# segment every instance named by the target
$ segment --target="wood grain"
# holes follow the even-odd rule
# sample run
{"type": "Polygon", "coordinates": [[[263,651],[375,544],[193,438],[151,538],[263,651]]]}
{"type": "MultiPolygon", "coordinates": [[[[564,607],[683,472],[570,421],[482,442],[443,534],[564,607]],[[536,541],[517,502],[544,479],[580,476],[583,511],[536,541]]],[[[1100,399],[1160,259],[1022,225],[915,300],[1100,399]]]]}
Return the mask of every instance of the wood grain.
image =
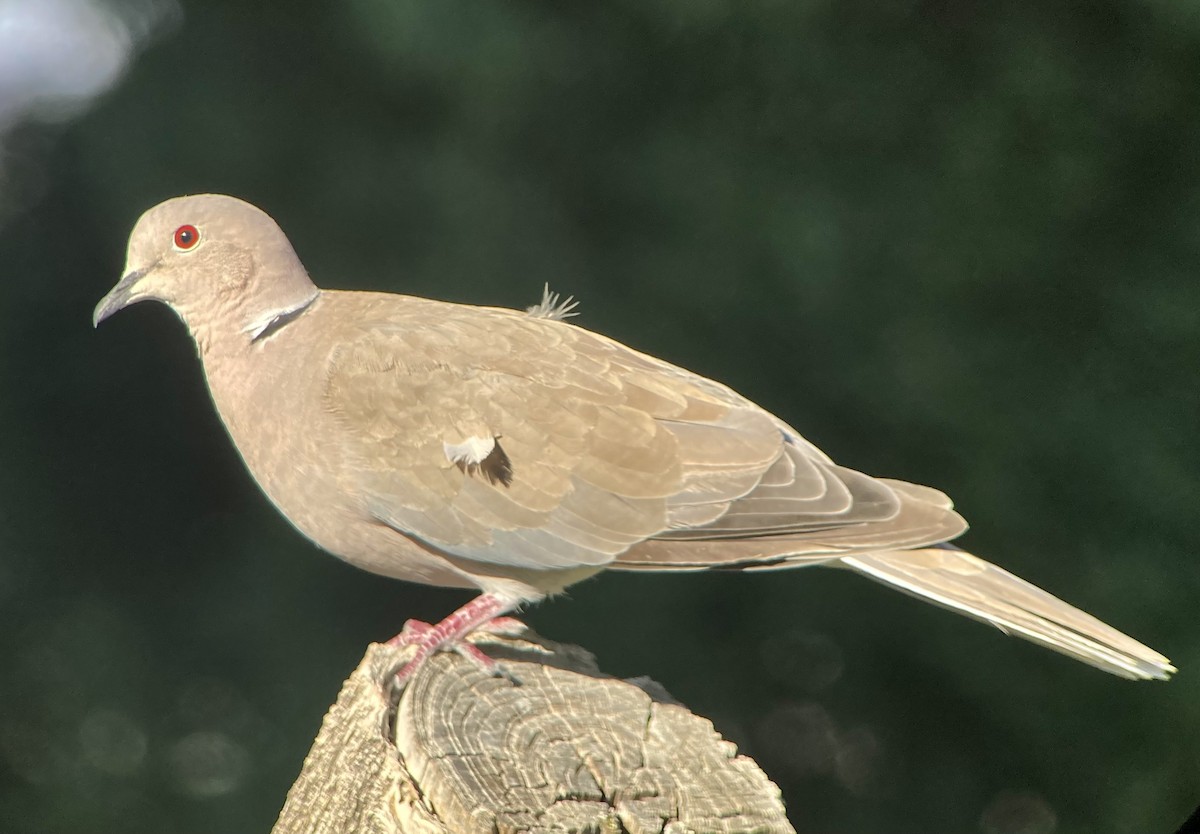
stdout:
{"type": "Polygon", "coordinates": [[[402,693],[394,693],[390,675],[403,661],[406,652],[375,644],[349,679],[325,720],[272,834],[363,834],[372,833],[612,832],[681,834],[685,832],[791,832],[777,789],[753,762],[720,737],[709,721],[690,712],[653,685],[642,686],[602,675],[588,652],[526,633],[518,639],[477,633],[471,640],[501,663],[505,676],[492,676],[456,653],[440,653],[429,660],[402,693]]]}

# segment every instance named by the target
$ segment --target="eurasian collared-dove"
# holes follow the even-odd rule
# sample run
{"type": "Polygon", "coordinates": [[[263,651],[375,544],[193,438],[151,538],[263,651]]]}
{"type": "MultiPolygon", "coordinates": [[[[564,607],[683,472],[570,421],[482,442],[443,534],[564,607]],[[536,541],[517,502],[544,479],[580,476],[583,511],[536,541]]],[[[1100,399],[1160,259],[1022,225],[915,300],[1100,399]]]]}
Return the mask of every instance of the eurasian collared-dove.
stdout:
{"type": "Polygon", "coordinates": [[[967,528],[941,491],[841,468],[787,424],[725,386],[566,322],[551,301],[527,312],[453,304],[394,294],[320,290],[312,283],[287,238],[267,213],[231,196],[201,195],[171,199],[142,214],[130,237],[125,275],[95,308],[95,325],[129,304],[153,298],[176,310],[194,337],[216,408],[250,471],[266,494],[298,530],[329,552],[366,570],[415,582],[482,589],[481,595],[437,625],[411,624],[401,639],[418,646],[409,668],[502,614],[603,570],[775,569],[818,564],[848,568],[1126,678],[1166,678],[1174,669],[1167,658],[1013,575],[947,543],[967,528]]]}

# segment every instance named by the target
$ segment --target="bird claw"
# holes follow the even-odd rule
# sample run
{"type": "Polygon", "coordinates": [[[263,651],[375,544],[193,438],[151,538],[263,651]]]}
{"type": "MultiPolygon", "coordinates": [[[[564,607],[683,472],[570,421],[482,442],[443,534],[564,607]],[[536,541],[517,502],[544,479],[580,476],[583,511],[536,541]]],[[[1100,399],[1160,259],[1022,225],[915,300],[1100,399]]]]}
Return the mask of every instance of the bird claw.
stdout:
{"type": "MultiPolygon", "coordinates": [[[[466,635],[448,636],[435,625],[410,618],[399,634],[387,641],[387,645],[398,648],[415,647],[416,651],[411,659],[395,673],[396,684],[402,687],[409,682],[423,663],[436,652],[443,650],[453,651],[473,663],[481,670],[493,676],[505,678],[518,686],[522,682],[501,668],[499,663],[466,639],[466,635]]],[[[516,618],[505,616],[498,616],[479,625],[472,630],[500,636],[515,637],[527,630],[525,624],[516,618]]]]}
{"type": "Polygon", "coordinates": [[[417,651],[413,658],[395,672],[395,684],[401,688],[405,687],[415,675],[422,664],[433,654],[440,650],[451,651],[469,661],[479,669],[492,677],[503,678],[518,686],[523,682],[508,671],[496,660],[490,657],[473,644],[463,639],[435,646],[412,643],[397,643],[397,638],[393,638],[388,645],[417,646],[417,651]]]}
{"type": "MultiPolygon", "coordinates": [[[[400,648],[422,644],[424,640],[435,628],[433,624],[410,618],[405,623],[400,633],[387,641],[387,645],[400,648]]],[[[506,637],[519,637],[529,628],[518,618],[507,616],[498,616],[477,626],[474,631],[506,637]]]]}
{"type": "MultiPolygon", "coordinates": [[[[488,673],[491,677],[504,679],[516,686],[522,686],[522,681],[514,675],[503,665],[493,658],[487,655],[472,643],[463,640],[446,647],[472,662],[482,671],[488,673]]],[[[492,629],[487,629],[490,634],[492,629]]]]}

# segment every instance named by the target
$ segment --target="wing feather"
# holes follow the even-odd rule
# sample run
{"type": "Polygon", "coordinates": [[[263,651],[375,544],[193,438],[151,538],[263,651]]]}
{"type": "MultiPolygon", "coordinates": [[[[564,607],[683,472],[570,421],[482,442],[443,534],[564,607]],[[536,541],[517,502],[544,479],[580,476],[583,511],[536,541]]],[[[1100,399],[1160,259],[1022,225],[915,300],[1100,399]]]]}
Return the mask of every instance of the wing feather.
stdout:
{"type": "Polygon", "coordinates": [[[1175,669],[1167,658],[1082,611],[1010,573],[967,552],[947,546],[915,550],[862,554],[842,558],[843,565],[915,596],[991,624],[1116,675],[1133,679],[1166,679],[1175,669]]]}
{"type": "Polygon", "coordinates": [[[961,521],[938,492],[875,479],[836,465],[793,430],[730,389],[566,323],[502,311],[395,297],[363,312],[354,336],[338,346],[327,365],[326,405],[341,428],[338,440],[348,465],[346,476],[370,516],[437,549],[476,562],[538,571],[604,565],[653,568],[773,564],[874,547],[925,544],[963,529],[961,521]],[[513,470],[509,482],[491,482],[448,459],[446,448],[493,440],[502,446],[513,470]]]}

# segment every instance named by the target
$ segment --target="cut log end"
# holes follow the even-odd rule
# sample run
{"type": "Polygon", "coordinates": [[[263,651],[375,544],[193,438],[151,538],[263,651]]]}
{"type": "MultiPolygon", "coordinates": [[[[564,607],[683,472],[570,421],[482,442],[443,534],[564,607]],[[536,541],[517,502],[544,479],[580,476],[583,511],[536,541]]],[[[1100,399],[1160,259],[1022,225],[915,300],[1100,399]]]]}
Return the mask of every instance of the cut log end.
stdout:
{"type": "Polygon", "coordinates": [[[455,653],[440,653],[429,659],[401,693],[390,682],[410,650],[373,644],[325,719],[272,834],[317,834],[550,832],[711,832],[715,834],[791,832],[777,788],[753,762],[720,737],[709,721],[635,684],[601,675],[590,654],[577,647],[557,644],[529,632],[518,639],[479,633],[470,639],[501,663],[507,677],[493,677],[455,653]]]}

